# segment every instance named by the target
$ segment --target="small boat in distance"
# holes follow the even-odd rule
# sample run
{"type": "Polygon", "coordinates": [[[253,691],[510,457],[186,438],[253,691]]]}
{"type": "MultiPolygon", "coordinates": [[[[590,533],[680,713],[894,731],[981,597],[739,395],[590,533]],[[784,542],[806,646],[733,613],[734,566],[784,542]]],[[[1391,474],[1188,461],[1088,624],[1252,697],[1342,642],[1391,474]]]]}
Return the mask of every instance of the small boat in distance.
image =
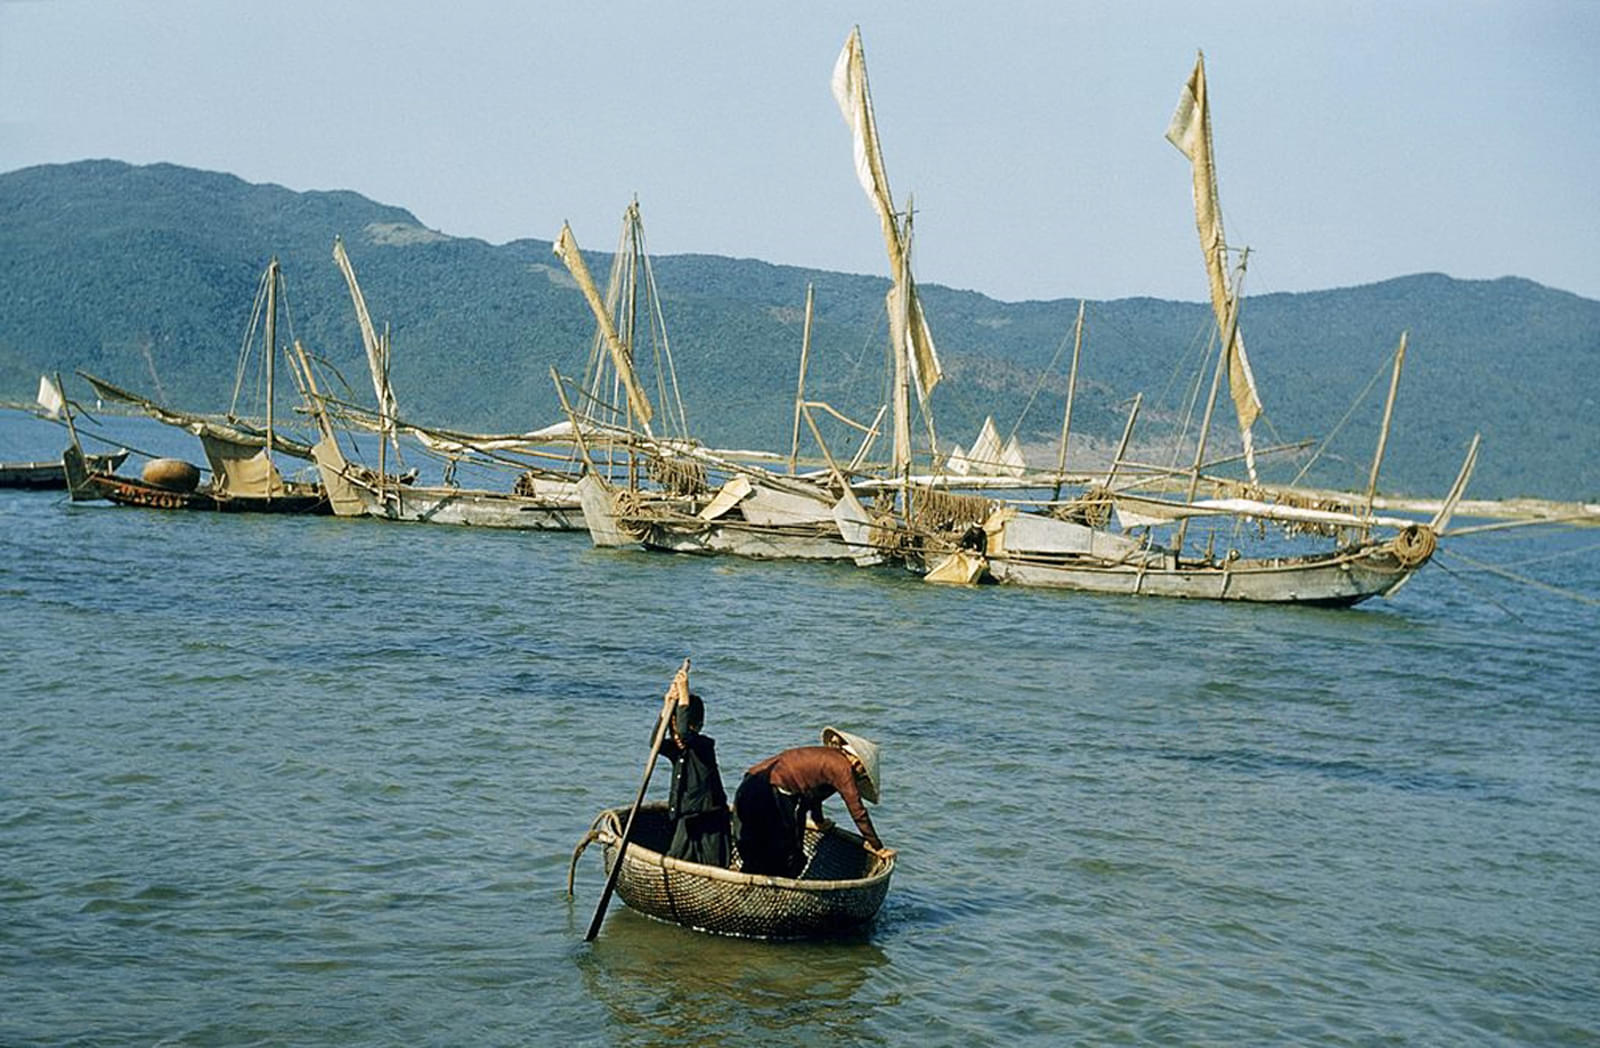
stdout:
{"type": "MultiPolygon", "coordinates": [[[[835,825],[823,831],[808,825],[804,846],[807,863],[798,878],[758,875],[685,861],[665,855],[673,834],[665,803],[639,806],[615,888],[629,908],[657,920],[715,934],[762,939],[800,939],[845,936],[862,933],[874,919],[886,895],[896,860],[881,858],[865,849],[862,838],[835,825]]],[[[615,865],[628,807],[603,810],[573,854],[567,890],[571,894],[577,860],[590,842],[598,840],[604,848],[604,864],[608,876],[615,865]]]]}
{"type": "Polygon", "coordinates": [[[283,434],[274,422],[275,362],[278,351],[276,323],[282,278],[277,258],[273,256],[262,276],[235,383],[234,403],[225,420],[176,410],[79,370],[102,398],[133,404],[152,418],[200,437],[212,475],[211,484],[201,489],[199,468],[179,460],[155,459],[138,478],[89,468],[73,431],[73,444],[62,458],[72,500],[105,499],[121,505],[155,508],[302,514],[332,513],[323,485],[285,479],[272,458],[274,451],[311,463],[312,446],[283,434]],[[265,372],[263,426],[242,418],[236,411],[258,322],[265,328],[260,360],[265,372]]]}
{"type": "MultiPolygon", "coordinates": [[[[65,490],[67,486],[66,472],[61,459],[52,461],[0,462],[0,488],[42,490],[65,490]]],[[[85,456],[87,466],[94,471],[110,473],[119,468],[129,456],[129,450],[120,449],[115,452],[85,456]]]]}
{"type": "Polygon", "coordinates": [[[402,521],[539,530],[581,530],[584,526],[574,477],[565,467],[571,456],[552,453],[548,447],[562,442],[550,434],[477,435],[446,432],[402,420],[391,380],[391,348],[387,325],[381,336],[374,327],[352,263],[340,238],[334,239],[333,258],[348,286],[373,384],[376,403],[375,412],[337,401],[321,390],[308,356],[297,354],[298,381],[322,437],[312,449],[322,482],[329,492],[335,514],[402,521]],[[449,459],[444,483],[418,483],[415,470],[388,459],[390,450],[399,457],[402,436],[414,438],[423,449],[449,459]],[[517,463],[518,474],[508,490],[463,487],[453,480],[457,461],[493,468],[517,463]],[[376,432],[377,467],[372,469],[355,451],[353,430],[376,432]]]}

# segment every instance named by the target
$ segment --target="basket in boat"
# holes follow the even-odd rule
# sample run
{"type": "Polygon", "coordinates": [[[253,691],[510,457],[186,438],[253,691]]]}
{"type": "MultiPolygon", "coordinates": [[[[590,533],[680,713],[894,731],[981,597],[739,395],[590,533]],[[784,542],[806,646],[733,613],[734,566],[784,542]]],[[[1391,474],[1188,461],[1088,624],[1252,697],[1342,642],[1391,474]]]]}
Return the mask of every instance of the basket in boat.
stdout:
{"type": "MultiPolygon", "coordinates": [[[[874,918],[886,894],[895,863],[865,851],[861,837],[835,826],[823,832],[808,826],[805,840],[806,865],[798,878],[757,875],[679,860],[665,855],[673,829],[664,804],[656,803],[639,807],[615,891],[630,908],[653,918],[712,933],[755,938],[792,939],[843,935],[861,930],[874,918]]],[[[603,810],[578,852],[592,839],[602,842],[607,876],[616,861],[628,808],[603,810]]]]}

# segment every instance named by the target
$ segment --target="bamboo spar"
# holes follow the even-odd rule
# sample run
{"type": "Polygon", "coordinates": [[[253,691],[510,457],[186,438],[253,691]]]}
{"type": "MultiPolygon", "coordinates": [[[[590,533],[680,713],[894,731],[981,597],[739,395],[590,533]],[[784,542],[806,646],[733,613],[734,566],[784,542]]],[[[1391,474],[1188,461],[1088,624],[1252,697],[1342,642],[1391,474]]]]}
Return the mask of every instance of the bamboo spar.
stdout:
{"type": "Polygon", "coordinates": [[[1065,468],[1069,435],[1074,403],[1076,384],[1082,341],[1085,302],[1081,299],[1075,326],[1074,349],[1069,375],[1069,382],[1058,457],[1057,476],[1052,501],[1059,501],[1065,468]]]}
{"type": "Polygon", "coordinates": [[[1122,464],[1140,408],[1142,401],[1142,392],[1135,394],[1117,450],[1106,475],[1104,486],[1109,489],[1113,485],[1118,468],[1122,464]]]}
{"type": "MultiPolygon", "coordinates": [[[[1241,303],[1238,292],[1248,260],[1247,248],[1239,265],[1239,277],[1235,285],[1235,292],[1229,304],[1227,322],[1222,331],[1221,348],[1198,439],[1194,463],[1190,473],[1190,482],[1186,498],[1187,503],[1193,501],[1198,487],[1201,467],[1203,463],[1216,401],[1223,372],[1229,365],[1231,347],[1238,330],[1239,316],[1241,303]]],[[[1174,541],[1174,552],[1181,552],[1187,529],[1187,519],[1180,522],[1174,541]]]]}
{"type": "Polygon", "coordinates": [[[808,281],[799,373],[793,423],[793,429],[789,470],[791,475],[797,472],[798,451],[801,417],[803,409],[804,391],[812,329],[814,294],[814,285],[808,281]]]}
{"type": "MultiPolygon", "coordinates": [[[[272,446],[274,441],[275,357],[276,290],[279,277],[278,259],[274,255],[269,264],[267,311],[265,320],[266,386],[266,458],[270,468],[272,461],[272,446]]],[[[270,502],[272,492],[272,484],[267,485],[267,497],[270,502]]]]}
{"type": "MultiPolygon", "coordinates": [[[[1387,442],[1402,368],[1407,347],[1407,332],[1403,332],[1396,353],[1378,441],[1370,473],[1363,514],[1370,517],[1376,491],[1378,477],[1387,442]]],[[[1363,529],[1363,536],[1369,533],[1369,529],[1363,529]]]]}

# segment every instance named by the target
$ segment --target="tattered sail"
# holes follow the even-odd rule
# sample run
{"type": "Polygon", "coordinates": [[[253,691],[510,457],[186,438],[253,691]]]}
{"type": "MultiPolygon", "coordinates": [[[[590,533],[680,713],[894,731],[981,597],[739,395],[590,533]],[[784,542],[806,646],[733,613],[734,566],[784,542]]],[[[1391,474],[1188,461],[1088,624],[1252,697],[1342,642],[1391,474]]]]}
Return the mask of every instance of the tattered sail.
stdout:
{"type": "Polygon", "coordinates": [[[569,225],[565,223],[552,249],[566,266],[583,293],[597,319],[618,375],[624,386],[631,411],[648,435],[653,414],[650,402],[638,382],[630,353],[623,343],[583,259],[569,225]]]}
{"type": "Polygon", "coordinates": [[[264,447],[236,442],[210,433],[201,433],[199,436],[215,480],[217,494],[238,497],[283,497],[288,492],[281,476],[264,447]]]}
{"type": "Polygon", "coordinates": [[[852,130],[857,178],[878,213],[888,251],[891,274],[904,301],[891,303],[890,314],[903,316],[903,333],[909,348],[908,355],[921,396],[926,399],[942,377],[942,368],[907,266],[908,244],[898,221],[882,159],[868,84],[860,33],[856,27],[839,55],[832,77],[832,92],[845,120],[852,130]]]}
{"type": "Polygon", "coordinates": [[[1214,312],[1222,338],[1227,338],[1231,326],[1234,335],[1226,352],[1230,389],[1239,422],[1249,474],[1256,477],[1251,429],[1262,408],[1236,319],[1230,324],[1230,313],[1237,308],[1227,275],[1226,246],[1213,160],[1213,145],[1202,53],[1183,91],[1165,137],[1191,161],[1197,227],[1207,269],[1214,312]]]}
{"type": "Polygon", "coordinates": [[[389,373],[390,356],[387,341],[379,338],[372,323],[364,297],[341,239],[336,237],[333,249],[333,257],[346,280],[362,336],[379,411],[380,431],[391,440],[395,440],[394,426],[399,412],[389,373]]]}

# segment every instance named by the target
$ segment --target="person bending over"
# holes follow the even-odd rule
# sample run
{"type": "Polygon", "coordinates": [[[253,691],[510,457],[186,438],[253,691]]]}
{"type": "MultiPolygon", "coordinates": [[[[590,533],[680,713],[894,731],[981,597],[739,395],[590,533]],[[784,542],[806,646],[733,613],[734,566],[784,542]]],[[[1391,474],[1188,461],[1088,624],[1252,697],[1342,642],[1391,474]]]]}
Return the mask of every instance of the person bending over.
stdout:
{"type": "Polygon", "coordinates": [[[833,825],[822,815],[822,801],[836,793],[840,796],[871,852],[886,860],[896,853],[881,844],[863,801],[879,802],[878,746],[863,738],[827,726],[822,733],[822,745],[790,748],[747,769],[734,800],[737,845],[742,859],[742,873],[797,877],[806,864],[803,848],[806,816],[810,816],[823,829],[833,825]]]}

